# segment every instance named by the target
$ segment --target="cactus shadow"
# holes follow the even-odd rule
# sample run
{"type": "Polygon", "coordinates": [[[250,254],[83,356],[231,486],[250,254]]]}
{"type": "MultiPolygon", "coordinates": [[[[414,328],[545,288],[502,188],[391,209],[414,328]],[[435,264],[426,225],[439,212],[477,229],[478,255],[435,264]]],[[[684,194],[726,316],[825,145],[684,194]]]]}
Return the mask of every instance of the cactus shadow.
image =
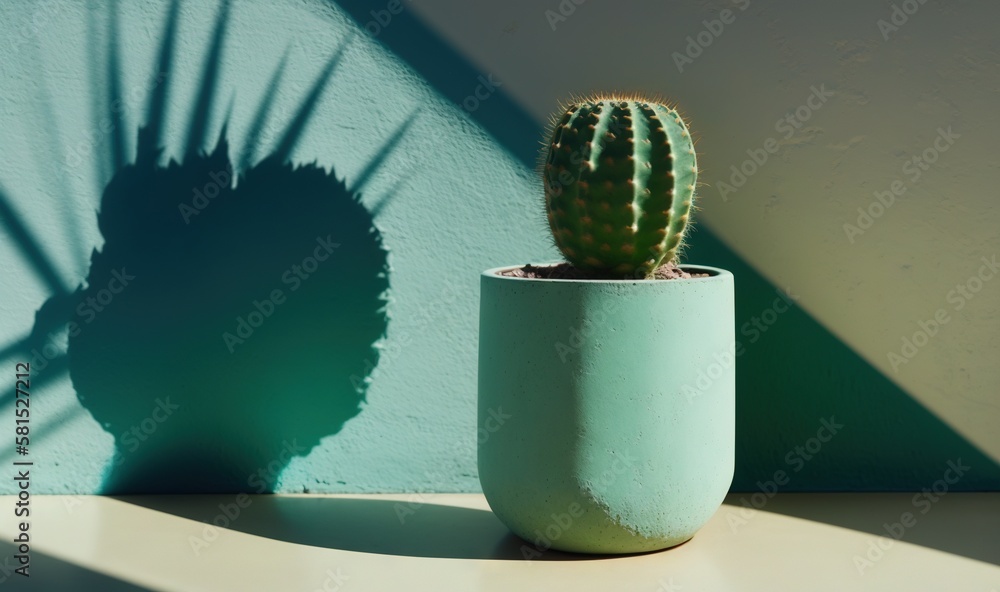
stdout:
{"type": "Polygon", "coordinates": [[[223,140],[212,153],[162,167],[127,166],[117,173],[105,191],[99,222],[106,244],[92,255],[86,287],[79,291],[75,323],[69,330],[69,371],[80,402],[115,439],[117,456],[103,488],[108,492],[271,491],[281,470],[291,459],[308,453],[323,437],[336,433],[361,410],[365,370],[377,357],[372,345],[386,333],[382,295],[388,288],[385,253],[368,212],[333,174],[313,165],[298,167],[270,158],[238,177],[233,187],[226,179],[232,169],[223,140]],[[212,179],[220,180],[217,194],[198,214],[186,219],[179,211],[197,187],[215,193],[212,179]]]}
{"type": "MultiPolygon", "coordinates": [[[[112,141],[113,176],[102,191],[98,222],[104,245],[92,251],[85,283],[73,290],[60,285],[42,249],[29,234],[15,237],[43,279],[49,276],[53,294],[37,312],[33,332],[13,349],[30,352],[46,347],[52,331],[68,333],[66,355],[42,356],[41,377],[49,381],[67,370],[80,403],[114,439],[115,455],[101,486],[104,493],[273,491],[282,470],[361,412],[369,375],[379,360],[376,345],[386,334],[385,298],[389,285],[387,254],[372,215],[360,201],[361,180],[350,188],[331,171],[315,164],[293,165],[289,159],[350,40],[331,57],[272,149],[254,159],[256,136],[242,147],[242,166],[234,166],[227,134],[227,114],[215,145],[204,151],[215,100],[230,4],[223,0],[205,58],[202,79],[192,105],[184,157],[161,164],[161,139],[172,74],[179,2],[173,2],[166,18],[144,125],[139,129],[134,158],[125,159],[122,138],[112,141]]],[[[259,131],[267,117],[273,92],[264,94],[253,126],[259,131]]],[[[7,228],[22,228],[4,196],[0,195],[7,228]]],[[[110,35],[110,72],[117,72],[118,36],[110,35]]],[[[107,92],[112,104],[121,98],[117,76],[110,75],[107,92]]],[[[406,130],[404,125],[372,161],[375,167],[406,130]]],[[[109,17],[114,28],[114,2],[109,17]]]]}

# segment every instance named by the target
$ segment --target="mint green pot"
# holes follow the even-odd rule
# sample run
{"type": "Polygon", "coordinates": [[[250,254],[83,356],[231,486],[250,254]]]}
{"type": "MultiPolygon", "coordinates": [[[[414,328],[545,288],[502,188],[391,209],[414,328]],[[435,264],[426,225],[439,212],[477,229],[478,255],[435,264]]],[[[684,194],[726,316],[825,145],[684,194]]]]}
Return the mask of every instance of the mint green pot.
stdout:
{"type": "Polygon", "coordinates": [[[719,508],[733,478],[735,417],[735,339],[733,275],[717,268],[685,265],[686,271],[710,273],[711,277],[680,280],[635,280],[605,281],[521,279],[496,275],[504,267],[483,272],[481,280],[478,417],[478,458],[480,483],[493,512],[517,535],[534,545],[522,547],[527,557],[547,548],[586,553],[633,553],[662,549],[688,541],[719,508]]]}

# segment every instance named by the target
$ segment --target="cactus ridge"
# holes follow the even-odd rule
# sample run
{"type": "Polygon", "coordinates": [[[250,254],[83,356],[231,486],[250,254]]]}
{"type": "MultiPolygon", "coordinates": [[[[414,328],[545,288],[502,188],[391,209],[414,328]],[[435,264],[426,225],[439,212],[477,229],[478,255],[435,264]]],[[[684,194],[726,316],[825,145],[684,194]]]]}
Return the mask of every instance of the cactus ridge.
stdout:
{"type": "Polygon", "coordinates": [[[635,97],[593,97],[574,102],[554,121],[541,165],[548,221],[556,244],[570,263],[582,270],[605,276],[649,277],[661,264],[674,261],[680,248],[691,212],[697,178],[696,154],[688,128],[676,110],[658,102],[635,97]]]}

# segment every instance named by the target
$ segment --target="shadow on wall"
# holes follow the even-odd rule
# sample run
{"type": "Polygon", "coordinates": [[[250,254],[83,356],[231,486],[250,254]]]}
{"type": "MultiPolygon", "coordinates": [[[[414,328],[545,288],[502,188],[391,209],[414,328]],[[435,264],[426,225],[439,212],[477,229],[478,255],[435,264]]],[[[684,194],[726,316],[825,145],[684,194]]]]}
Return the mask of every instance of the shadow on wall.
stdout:
{"type": "MultiPolygon", "coordinates": [[[[1000,466],[926,408],[807,313],[783,289],[764,276],[704,223],[695,226],[684,260],[728,269],[734,274],[736,287],[737,353],[729,362],[737,366],[737,464],[732,489],[736,491],[757,491],[782,472],[790,477],[781,491],[854,490],[919,490],[937,481],[950,462],[961,459],[974,467],[955,488],[963,491],[1000,488],[1000,466]],[[845,426],[825,444],[815,437],[825,422],[845,426]]],[[[385,2],[375,5],[364,0],[326,0],[351,14],[358,25],[393,51],[455,105],[462,105],[481,73],[406,8],[393,12],[385,2]]],[[[529,170],[535,166],[539,136],[539,124],[500,89],[469,114],[529,170]]]]}
{"type": "MultiPolygon", "coordinates": [[[[243,147],[243,167],[233,167],[224,125],[214,149],[202,151],[214,99],[229,6],[222,5],[187,134],[187,146],[181,162],[157,163],[177,27],[178,3],[174,1],[167,20],[145,126],[140,131],[135,162],[124,162],[121,136],[111,142],[116,173],[104,189],[97,223],[106,243],[92,254],[85,287],[57,292],[39,310],[27,351],[54,328],[68,331],[68,369],[80,402],[115,439],[116,455],[103,487],[107,493],[272,491],[279,474],[292,458],[306,454],[324,437],[336,433],[361,410],[368,375],[379,359],[375,344],[386,332],[385,294],[389,287],[387,257],[371,215],[359,201],[358,189],[399,138],[393,138],[351,189],[318,165],[293,166],[288,159],[346,46],[346,41],[326,66],[271,154],[251,165],[256,146],[243,147]]],[[[111,14],[109,96],[119,96],[115,14],[111,14]]],[[[251,131],[263,129],[284,61],[258,109],[251,131]]]]}

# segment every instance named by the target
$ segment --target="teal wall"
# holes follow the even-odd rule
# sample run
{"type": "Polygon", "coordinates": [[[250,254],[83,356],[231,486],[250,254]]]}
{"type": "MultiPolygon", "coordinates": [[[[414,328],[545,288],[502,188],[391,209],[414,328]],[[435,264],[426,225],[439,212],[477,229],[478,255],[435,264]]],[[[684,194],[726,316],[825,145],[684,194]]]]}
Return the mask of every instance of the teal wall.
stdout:
{"type": "MultiPolygon", "coordinates": [[[[537,218],[533,175],[480,128],[466,110],[448,100],[335,7],[320,3],[236,2],[216,31],[217,5],[184,1],[169,36],[170,8],[167,2],[90,3],[48,2],[35,9],[9,2],[0,9],[0,21],[16,50],[4,62],[0,183],[6,224],[0,249],[5,365],[31,357],[32,348],[55,358],[34,365],[31,456],[38,464],[36,491],[63,492],[143,489],[231,489],[253,477],[250,491],[281,471],[280,489],[288,491],[471,490],[478,488],[475,467],[475,383],[478,271],[496,263],[553,257],[537,218]],[[284,290],[285,301],[244,345],[222,339],[276,289],[284,290]],[[317,236],[341,245],[298,290],[286,271],[313,254],[317,236]],[[227,170],[254,146],[249,176],[205,204],[196,197],[227,170]],[[97,313],[86,299],[96,298],[123,266],[136,278],[97,313]],[[160,156],[138,141],[138,127],[161,122],[160,156]],[[277,153],[299,166],[314,163],[323,169],[293,171],[263,159],[277,153]],[[205,206],[186,224],[180,205],[205,206]],[[213,154],[199,157],[187,149],[192,139],[213,154]],[[177,410],[153,412],[168,395],[177,410]],[[228,146],[214,150],[225,122],[228,146]],[[76,320],[79,336],[69,337],[65,322],[76,320]],[[118,37],[108,37],[116,14],[118,37]],[[123,462],[113,460],[117,442],[123,462]]],[[[479,83],[472,72],[463,82],[472,95],[479,83]]]]}
{"type": "MultiPolygon", "coordinates": [[[[35,357],[31,407],[37,492],[204,491],[476,491],[475,394],[479,271],[496,265],[552,259],[532,166],[542,124],[510,98],[510,82],[477,65],[405,9],[357,1],[234,2],[231,8],[196,2],[11,2],[0,7],[5,53],[0,94],[0,271],[0,352],[6,365],[35,357]],[[234,189],[225,181],[231,170],[239,176],[234,189]],[[252,333],[240,320],[261,321],[252,333]]],[[[970,490],[1000,486],[997,464],[800,307],[794,306],[738,360],[739,408],[737,489],[749,489],[788,465],[788,454],[831,416],[845,424],[844,432],[798,472],[788,489],[917,489],[938,479],[946,461],[960,456],[976,468],[959,486],[970,490]]],[[[768,308],[776,296],[774,283],[709,220],[694,236],[687,260],[731,269],[736,275],[739,325],[768,308]]],[[[10,417],[12,391],[0,403],[10,417]]]]}

